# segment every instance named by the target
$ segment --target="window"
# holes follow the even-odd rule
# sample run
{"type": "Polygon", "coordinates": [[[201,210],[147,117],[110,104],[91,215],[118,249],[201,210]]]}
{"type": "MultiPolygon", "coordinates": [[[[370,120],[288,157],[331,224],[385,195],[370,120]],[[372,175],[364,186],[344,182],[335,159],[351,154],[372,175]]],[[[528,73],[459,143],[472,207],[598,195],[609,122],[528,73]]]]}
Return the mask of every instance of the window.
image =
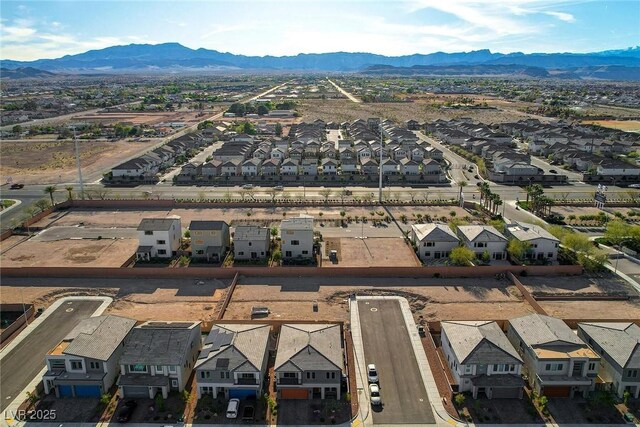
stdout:
{"type": "Polygon", "coordinates": [[[147,366],[142,364],[136,364],[134,365],[129,365],[129,372],[132,373],[145,373],[149,370],[147,370],[147,366]]]}
{"type": "Polygon", "coordinates": [[[290,244],[293,245],[299,245],[299,240],[292,240],[290,244]]]}
{"type": "Polygon", "coordinates": [[[493,367],[493,371],[496,372],[514,372],[515,370],[515,365],[505,364],[494,364],[493,367]]]}
{"type": "Polygon", "coordinates": [[[471,365],[465,365],[465,373],[468,374],[472,373],[473,369],[473,366],[471,365]]]}
{"type": "Polygon", "coordinates": [[[166,255],[167,251],[166,253],[166,250],[162,249],[160,249],[157,251],[158,255],[166,255]]]}
{"type": "Polygon", "coordinates": [[[243,251],[239,251],[238,254],[239,255],[241,256],[245,254],[244,253],[243,251]]]}
{"type": "Polygon", "coordinates": [[[252,246],[252,242],[248,242],[248,246],[252,246]]]}
{"type": "Polygon", "coordinates": [[[590,364],[589,362],[588,369],[590,371],[595,371],[596,369],[596,363],[592,362],[590,364]]]}
{"type": "Polygon", "coordinates": [[[315,379],[315,372],[306,372],[306,378],[309,379],[315,379]]]}
{"type": "Polygon", "coordinates": [[[200,374],[200,378],[203,379],[209,379],[211,376],[211,372],[209,371],[201,371],[200,374]]]}
{"type": "Polygon", "coordinates": [[[303,255],[307,255],[308,253],[308,251],[307,250],[303,250],[302,253],[303,255]]]}
{"type": "Polygon", "coordinates": [[[425,245],[427,247],[431,247],[435,246],[435,242],[426,242],[425,245]]]}
{"type": "Polygon", "coordinates": [[[145,230],[144,233],[146,235],[153,235],[153,231],[147,230],[145,230]]]}
{"type": "Polygon", "coordinates": [[[169,369],[169,373],[176,373],[176,367],[174,366],[169,366],[168,371],[169,369]]]}
{"type": "Polygon", "coordinates": [[[49,362],[49,364],[52,370],[55,369],[66,369],[65,360],[61,359],[50,359],[49,362]]]}
{"type": "Polygon", "coordinates": [[[81,370],[83,369],[83,365],[82,360],[70,360],[71,370],[81,370]]]}
{"type": "Polygon", "coordinates": [[[155,242],[159,245],[163,245],[167,243],[166,242],[165,240],[157,240],[157,242],[155,242]]]}
{"type": "Polygon", "coordinates": [[[176,379],[172,379],[171,382],[171,386],[175,388],[179,387],[178,386],[178,380],[176,379]]]}
{"type": "Polygon", "coordinates": [[[295,372],[284,372],[282,376],[284,378],[297,378],[297,376],[295,372]]]}
{"type": "Polygon", "coordinates": [[[627,373],[627,378],[636,378],[638,375],[638,370],[636,369],[632,369],[634,370],[628,370],[627,373]]]}
{"type": "Polygon", "coordinates": [[[213,387],[206,386],[204,387],[200,387],[201,393],[201,395],[213,395],[213,387]]]}
{"type": "Polygon", "coordinates": [[[159,373],[164,373],[164,367],[161,365],[157,365],[155,368],[156,372],[159,373]]]}
{"type": "Polygon", "coordinates": [[[563,364],[561,363],[548,363],[550,364],[546,364],[545,369],[547,371],[561,371],[563,368],[563,364]]]}
{"type": "Polygon", "coordinates": [[[553,253],[551,252],[550,251],[547,255],[548,258],[552,258],[553,257],[553,253]]]}
{"type": "Polygon", "coordinates": [[[253,373],[242,373],[240,376],[240,378],[247,379],[255,379],[255,377],[253,373]]]}
{"type": "Polygon", "coordinates": [[[90,361],[90,369],[92,369],[96,370],[101,368],[101,364],[100,362],[96,362],[92,361],[91,363],[90,361]]]}
{"type": "Polygon", "coordinates": [[[196,254],[198,255],[202,255],[204,254],[204,250],[196,250],[196,254]]]}
{"type": "Polygon", "coordinates": [[[425,251],[424,254],[425,257],[429,257],[431,256],[431,252],[429,251],[425,251]]]}

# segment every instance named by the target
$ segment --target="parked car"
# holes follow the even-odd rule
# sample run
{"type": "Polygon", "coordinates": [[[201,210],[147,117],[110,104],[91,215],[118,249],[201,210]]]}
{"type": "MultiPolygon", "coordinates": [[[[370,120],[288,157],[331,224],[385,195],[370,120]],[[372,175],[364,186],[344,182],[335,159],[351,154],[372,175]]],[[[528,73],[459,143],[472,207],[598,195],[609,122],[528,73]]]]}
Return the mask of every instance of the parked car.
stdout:
{"type": "Polygon", "coordinates": [[[137,406],[137,402],[134,400],[130,400],[126,402],[125,401],[124,406],[123,406],[118,414],[117,418],[118,422],[124,423],[129,421],[134,411],[137,406]]]}
{"type": "Polygon", "coordinates": [[[558,171],[554,169],[550,169],[549,172],[553,174],[556,174],[557,172],[558,171]]]}
{"type": "Polygon", "coordinates": [[[226,418],[230,419],[234,419],[237,418],[240,401],[239,399],[235,398],[234,398],[229,401],[226,413],[226,418]]]}
{"type": "Polygon", "coordinates": [[[368,381],[371,383],[378,383],[379,379],[377,371],[375,364],[368,364],[367,369],[368,381]]]}
{"type": "Polygon", "coordinates": [[[24,184],[20,183],[15,183],[10,186],[10,189],[22,189],[24,186],[24,184]]]}
{"type": "Polygon", "coordinates": [[[281,185],[276,185],[275,187],[274,185],[274,189],[277,191],[283,191],[283,186],[281,185]]]}
{"type": "Polygon", "coordinates": [[[475,179],[479,180],[480,178],[478,174],[475,174],[474,177],[475,179]]]}
{"type": "Polygon", "coordinates": [[[242,414],[242,421],[245,422],[252,422],[254,421],[255,409],[253,405],[247,404],[244,408],[242,414]]]}
{"type": "Polygon", "coordinates": [[[252,184],[245,184],[241,187],[244,189],[253,189],[254,187],[254,185],[252,184]]]}
{"type": "Polygon", "coordinates": [[[630,187],[628,188],[640,188],[640,184],[632,184],[628,186],[630,187]]]}
{"type": "Polygon", "coordinates": [[[382,404],[379,387],[377,384],[373,383],[369,385],[370,395],[370,400],[372,405],[374,406],[378,406],[382,404]]]}

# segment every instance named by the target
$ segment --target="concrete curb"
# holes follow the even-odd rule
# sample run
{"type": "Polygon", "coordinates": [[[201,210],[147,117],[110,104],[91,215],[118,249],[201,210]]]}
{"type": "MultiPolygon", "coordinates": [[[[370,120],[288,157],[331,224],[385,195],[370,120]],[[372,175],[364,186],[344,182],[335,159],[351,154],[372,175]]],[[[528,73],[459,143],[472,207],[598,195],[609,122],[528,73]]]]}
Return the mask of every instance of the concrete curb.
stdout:
{"type": "Polygon", "coordinates": [[[364,426],[373,426],[373,418],[369,418],[370,412],[370,402],[367,387],[368,381],[366,375],[366,362],[364,358],[364,353],[359,314],[358,304],[356,299],[349,299],[350,320],[356,371],[357,371],[357,388],[359,407],[359,416],[352,423],[353,427],[364,426]],[[366,413],[363,414],[363,410],[366,406],[366,413]]]}
{"type": "MultiPolygon", "coordinates": [[[[0,360],[21,342],[38,326],[58,308],[65,303],[81,300],[103,301],[101,305],[95,310],[91,317],[100,316],[108,306],[112,303],[113,299],[109,297],[88,296],[80,297],[65,297],[58,300],[53,304],[39,317],[28,326],[10,343],[0,351],[0,360]]],[[[4,411],[4,418],[6,425],[17,426],[27,425],[25,421],[14,421],[10,422],[8,417],[10,413],[15,413],[19,407],[27,398],[27,392],[35,389],[38,383],[42,381],[42,376],[47,372],[46,365],[32,380],[26,387],[11,403],[4,411]]],[[[61,425],[60,423],[51,423],[57,427],[61,425]]],[[[82,423],[86,425],[96,425],[94,424],[88,424],[82,423]]]]}
{"type": "Polygon", "coordinates": [[[1,216],[7,212],[17,207],[21,204],[22,204],[22,201],[17,199],[11,199],[7,198],[1,200],[13,200],[15,203],[12,205],[0,211],[0,216],[1,216]]]}

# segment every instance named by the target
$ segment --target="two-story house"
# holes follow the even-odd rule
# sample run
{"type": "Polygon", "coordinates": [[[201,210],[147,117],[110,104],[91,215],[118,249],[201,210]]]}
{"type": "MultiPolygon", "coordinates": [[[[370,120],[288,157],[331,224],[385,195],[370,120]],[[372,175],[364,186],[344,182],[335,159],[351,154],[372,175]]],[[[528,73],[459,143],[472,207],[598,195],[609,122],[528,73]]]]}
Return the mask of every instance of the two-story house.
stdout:
{"type": "Polygon", "coordinates": [[[270,241],[270,229],[266,227],[262,227],[255,225],[248,225],[244,226],[236,226],[233,239],[234,253],[234,259],[239,260],[252,260],[263,259],[267,257],[269,253],[270,241]]]}
{"type": "Polygon", "coordinates": [[[277,352],[274,368],[278,398],[283,399],[340,399],[340,391],[341,379],[344,369],[344,362],[340,324],[284,324],[281,329],[277,346],[277,352]]]}
{"type": "Polygon", "coordinates": [[[281,221],[281,250],[283,258],[287,259],[296,258],[309,258],[313,257],[313,217],[301,216],[299,217],[281,221]]]}
{"type": "Polygon", "coordinates": [[[507,337],[523,359],[530,386],[539,394],[549,397],[574,397],[576,393],[584,397],[594,390],[600,361],[600,357],[583,342],[562,320],[538,314],[533,314],[510,320],[507,332],[507,337]]]}
{"type": "Polygon", "coordinates": [[[175,255],[180,247],[180,241],[182,234],[180,217],[159,218],[146,218],[141,221],[137,229],[139,242],[139,245],[136,251],[136,260],[141,261],[149,261],[153,258],[170,258],[175,255]]]}
{"type": "Polygon", "coordinates": [[[606,384],[610,384],[614,393],[620,398],[624,398],[625,391],[629,393],[630,397],[637,399],[640,395],[640,327],[634,323],[628,322],[586,322],[578,324],[578,336],[584,340],[601,358],[599,376],[606,384]]]}
{"type": "Polygon", "coordinates": [[[461,243],[474,251],[480,259],[485,251],[489,254],[491,260],[502,260],[506,258],[506,252],[507,240],[494,226],[480,225],[462,225],[457,227],[461,243]]]}
{"type": "Polygon", "coordinates": [[[441,323],[441,331],[442,349],[453,376],[458,385],[458,392],[464,392],[471,391],[474,399],[478,398],[480,393],[484,393],[487,398],[522,398],[524,382],[521,376],[522,360],[496,322],[488,321],[447,321],[441,323]]]}
{"type": "Polygon", "coordinates": [[[207,395],[228,399],[234,398],[259,397],[266,372],[268,357],[270,326],[258,324],[214,324],[204,343],[196,364],[197,398],[207,395]]]}
{"type": "Polygon", "coordinates": [[[99,397],[112,387],[119,372],[119,359],[122,353],[124,339],[135,325],[136,320],[122,317],[108,315],[88,318],[82,321],[59,343],[46,354],[45,359],[47,370],[43,377],[44,390],[45,394],[55,393],[57,397],[99,397]]]}
{"type": "Polygon", "coordinates": [[[447,258],[452,250],[459,245],[459,239],[454,232],[450,229],[448,225],[431,223],[429,224],[416,224],[412,225],[411,238],[418,250],[418,255],[421,260],[426,261],[436,259],[447,258]]]}
{"type": "Polygon", "coordinates": [[[203,221],[195,220],[190,223],[189,229],[191,238],[192,257],[204,259],[211,262],[221,262],[230,247],[230,238],[229,227],[227,223],[223,221],[203,221]]]}
{"type": "Polygon", "coordinates": [[[525,255],[526,258],[536,260],[545,260],[549,262],[556,261],[558,252],[559,240],[545,229],[537,225],[521,222],[506,225],[506,235],[528,244],[529,247],[525,255]]]}
{"type": "Polygon", "coordinates": [[[157,393],[161,393],[163,398],[167,398],[170,390],[183,391],[196,363],[202,344],[200,322],[172,322],[150,321],[137,326],[131,330],[125,342],[122,354],[120,358],[120,376],[117,382],[121,398],[128,398],[137,397],[153,399],[157,393]]]}

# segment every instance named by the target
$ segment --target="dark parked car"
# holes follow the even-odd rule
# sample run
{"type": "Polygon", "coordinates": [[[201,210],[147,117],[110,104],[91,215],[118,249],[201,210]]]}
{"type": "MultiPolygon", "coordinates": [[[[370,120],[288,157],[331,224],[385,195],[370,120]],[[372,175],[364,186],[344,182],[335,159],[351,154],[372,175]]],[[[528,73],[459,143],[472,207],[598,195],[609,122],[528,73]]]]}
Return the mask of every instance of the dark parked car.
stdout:
{"type": "Polygon", "coordinates": [[[474,177],[476,179],[480,179],[479,175],[475,174],[474,177]]]}
{"type": "Polygon", "coordinates": [[[129,421],[137,405],[137,402],[133,400],[128,400],[130,401],[125,402],[123,407],[121,409],[118,414],[118,422],[124,423],[129,421]]]}
{"type": "Polygon", "coordinates": [[[10,186],[10,189],[22,189],[24,186],[24,184],[20,183],[15,183],[10,186]]]}
{"type": "Polygon", "coordinates": [[[253,405],[247,404],[244,408],[242,414],[242,421],[247,422],[252,422],[254,421],[255,409],[253,405]]]}

